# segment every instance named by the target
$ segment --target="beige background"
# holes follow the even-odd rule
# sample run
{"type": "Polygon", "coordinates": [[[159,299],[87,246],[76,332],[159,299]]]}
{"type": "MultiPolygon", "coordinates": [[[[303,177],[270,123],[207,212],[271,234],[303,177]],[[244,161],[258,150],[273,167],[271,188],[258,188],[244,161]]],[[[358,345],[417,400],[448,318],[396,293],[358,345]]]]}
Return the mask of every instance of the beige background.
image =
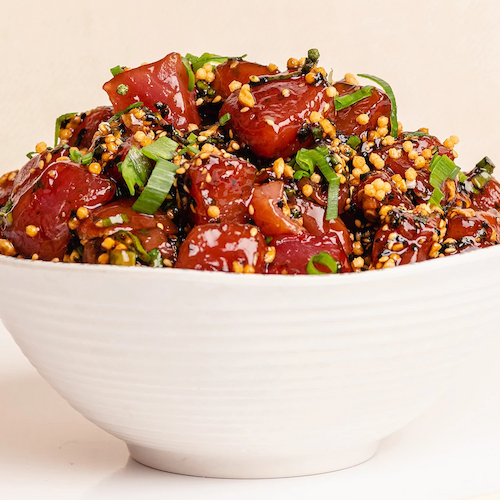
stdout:
{"type": "Polygon", "coordinates": [[[346,71],[371,73],[383,77],[393,86],[399,105],[399,118],[407,130],[425,126],[443,140],[453,133],[460,137],[458,163],[466,170],[487,154],[500,165],[498,142],[500,110],[500,4],[497,0],[474,1],[466,0],[449,1],[423,0],[407,2],[366,0],[346,1],[226,1],[128,1],[85,0],[80,2],[55,0],[9,2],[1,0],[2,10],[0,29],[0,94],[2,101],[0,172],[20,168],[38,141],[52,142],[55,117],[67,112],[83,111],[108,102],[101,85],[110,78],[109,68],[119,64],[134,66],[159,59],[170,51],[200,53],[207,51],[228,55],[248,54],[248,59],[266,63],[273,62],[284,68],[288,56],[303,56],[311,46],[321,51],[321,63],[339,79],[346,71]]]}

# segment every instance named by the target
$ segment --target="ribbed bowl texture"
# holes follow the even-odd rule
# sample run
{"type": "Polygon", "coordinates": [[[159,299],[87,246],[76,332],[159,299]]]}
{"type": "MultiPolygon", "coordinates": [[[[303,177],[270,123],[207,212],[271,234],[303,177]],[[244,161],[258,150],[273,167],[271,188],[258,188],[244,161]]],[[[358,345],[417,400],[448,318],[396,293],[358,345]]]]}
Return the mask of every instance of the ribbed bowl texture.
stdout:
{"type": "Polygon", "coordinates": [[[500,246],[399,268],[364,273],[328,276],[269,276],[37,262],[0,257],[0,278],[6,291],[0,303],[0,317],[25,355],[47,381],[80,413],[103,429],[126,442],[132,456],[143,464],[163,470],[190,475],[231,478],[286,477],[332,471],[360,463],[373,456],[381,439],[404,426],[430,406],[446,388],[460,362],[468,357],[481,334],[499,330],[500,280],[500,246]]]}

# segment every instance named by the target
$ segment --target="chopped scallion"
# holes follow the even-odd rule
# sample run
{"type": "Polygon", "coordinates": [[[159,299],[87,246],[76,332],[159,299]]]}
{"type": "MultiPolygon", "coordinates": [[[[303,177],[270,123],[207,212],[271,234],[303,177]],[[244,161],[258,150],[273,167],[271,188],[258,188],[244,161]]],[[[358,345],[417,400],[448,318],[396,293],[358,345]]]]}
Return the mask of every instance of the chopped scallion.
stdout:
{"type": "Polygon", "coordinates": [[[329,253],[325,252],[321,252],[318,254],[312,256],[306,266],[306,270],[307,274],[336,274],[338,270],[338,263],[329,253]],[[315,264],[319,264],[327,267],[330,271],[330,273],[326,273],[317,269],[315,264]]]}
{"type": "Polygon", "coordinates": [[[82,155],[79,151],[74,149],[70,149],[70,151],[69,155],[71,160],[76,163],[80,163],[81,159],[82,159],[82,155]]]}
{"type": "Polygon", "coordinates": [[[26,156],[30,159],[34,158],[32,157],[38,154],[37,152],[28,152],[26,156]]]}
{"type": "Polygon", "coordinates": [[[181,154],[185,154],[183,153],[189,152],[195,155],[200,153],[200,150],[194,146],[187,146],[179,153],[181,154]]]}
{"type": "Polygon", "coordinates": [[[432,187],[440,190],[442,186],[446,179],[455,179],[460,170],[460,168],[446,155],[438,156],[438,160],[432,165],[432,161],[430,168],[431,173],[429,181],[432,187]]]}
{"type": "Polygon", "coordinates": [[[187,73],[188,77],[188,91],[191,92],[194,90],[195,81],[195,77],[192,66],[191,62],[185,57],[182,57],[182,61],[187,73]]]}
{"type": "Polygon", "coordinates": [[[111,123],[116,120],[124,114],[135,108],[139,108],[137,107],[143,106],[143,102],[137,102],[130,105],[126,108],[125,109],[118,112],[110,118],[107,122],[107,123],[111,123]]]}
{"type": "Polygon", "coordinates": [[[165,136],[161,137],[148,146],[145,147],[141,150],[144,155],[156,161],[161,158],[166,160],[170,160],[176,156],[176,151],[178,147],[178,143],[169,138],[165,136]]]}
{"type": "Polygon", "coordinates": [[[135,252],[127,250],[110,250],[110,264],[112,265],[131,266],[135,266],[136,262],[136,256],[135,252]]]}
{"type": "Polygon", "coordinates": [[[225,113],[219,120],[220,125],[223,126],[225,125],[230,121],[231,117],[230,113],[225,113]]]}
{"type": "Polygon", "coordinates": [[[473,187],[477,190],[481,189],[491,180],[493,176],[492,176],[495,166],[491,160],[487,157],[484,157],[476,166],[472,173],[471,180],[473,187]]]}
{"type": "Polygon", "coordinates": [[[434,204],[438,206],[440,206],[442,200],[444,196],[443,192],[439,189],[435,188],[431,197],[429,201],[429,204],[434,204]]]}
{"type": "Polygon", "coordinates": [[[130,222],[129,218],[126,214],[122,213],[124,214],[118,214],[114,216],[111,216],[102,220],[103,226],[104,227],[109,227],[115,225],[122,224],[130,222]]]}
{"type": "Polygon", "coordinates": [[[358,74],[358,76],[369,79],[375,82],[380,85],[389,98],[391,102],[391,113],[390,117],[391,131],[391,135],[395,138],[397,138],[398,134],[397,106],[395,96],[393,91],[390,85],[384,80],[378,77],[372,75],[366,74],[358,74]]]}
{"type": "Polygon", "coordinates": [[[332,168],[331,163],[337,163],[329,153],[329,149],[323,146],[308,150],[304,149],[299,150],[295,158],[295,170],[294,178],[299,179],[305,176],[310,177],[314,172],[315,165],[317,166],[322,174],[329,184],[327,206],[325,217],[326,220],[331,220],[337,218],[338,214],[338,200],[340,183],[340,179],[332,168]]]}
{"type": "Polygon", "coordinates": [[[81,158],[81,163],[84,165],[88,165],[92,162],[93,156],[93,152],[89,152],[81,158]]]}
{"type": "Polygon", "coordinates": [[[374,86],[365,86],[351,94],[347,94],[340,97],[335,98],[334,102],[335,104],[335,110],[339,111],[346,108],[351,106],[356,103],[370,96],[371,96],[374,86]]]}
{"type": "Polygon", "coordinates": [[[155,268],[164,267],[163,260],[162,256],[158,248],[156,248],[147,253],[149,254],[150,260],[149,266],[155,268]]]}
{"type": "Polygon", "coordinates": [[[179,167],[175,164],[167,160],[160,158],[157,162],[153,170],[146,186],[137,200],[132,207],[135,211],[152,215],[157,211],[166,198],[173,184],[175,177],[175,172],[179,167]]]}
{"type": "Polygon", "coordinates": [[[350,136],[347,142],[347,145],[351,147],[352,149],[356,150],[357,148],[361,143],[361,139],[356,135],[351,135],[353,136],[350,136]]]}
{"type": "Polygon", "coordinates": [[[146,156],[142,154],[141,150],[135,147],[131,147],[124,161],[119,166],[119,170],[129,189],[131,195],[135,195],[135,185],[141,187],[145,185],[148,176],[152,169],[151,163],[146,156]]]}
{"type": "Polygon", "coordinates": [[[430,204],[435,204],[439,206],[444,195],[441,189],[444,182],[448,179],[455,179],[461,170],[448,156],[444,155],[440,156],[436,153],[433,157],[430,164],[429,169],[431,172],[429,182],[434,189],[433,193],[429,201],[430,204]]]}
{"type": "Polygon", "coordinates": [[[432,136],[428,133],[420,131],[417,131],[413,132],[405,132],[404,137],[405,140],[414,137],[435,137],[433,136],[432,136]]]}
{"type": "Polygon", "coordinates": [[[56,119],[55,130],[55,142],[54,146],[57,146],[59,140],[59,136],[61,125],[64,121],[73,117],[78,113],[67,113],[60,116],[56,119]]]}
{"type": "Polygon", "coordinates": [[[110,71],[113,77],[114,77],[123,72],[123,68],[122,67],[118,65],[110,69],[110,71]]]}
{"type": "Polygon", "coordinates": [[[191,132],[188,136],[187,139],[187,140],[189,144],[193,144],[197,142],[198,138],[195,134],[191,132]]]}
{"type": "Polygon", "coordinates": [[[192,68],[194,72],[203,67],[207,63],[214,64],[220,64],[225,62],[229,59],[235,59],[240,60],[247,56],[245,55],[238,57],[227,57],[209,53],[205,53],[198,57],[188,53],[185,57],[192,65],[192,68]]]}

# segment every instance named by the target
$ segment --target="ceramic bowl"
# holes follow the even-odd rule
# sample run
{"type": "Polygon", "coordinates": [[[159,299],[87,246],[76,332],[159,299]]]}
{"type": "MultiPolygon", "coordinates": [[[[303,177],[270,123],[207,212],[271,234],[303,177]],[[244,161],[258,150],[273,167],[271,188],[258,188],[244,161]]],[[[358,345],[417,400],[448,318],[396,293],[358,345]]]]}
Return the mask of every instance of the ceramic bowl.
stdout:
{"type": "Polygon", "coordinates": [[[1,319],[29,360],[46,380],[77,410],[101,428],[126,442],[133,458],[146,465],[162,470],[191,475],[230,478],[286,477],[332,471],[364,462],[375,453],[380,440],[417,417],[443,393],[457,365],[467,357],[481,334],[498,328],[500,295],[500,246],[399,268],[358,274],[311,276],[242,275],[194,271],[65,264],[0,258],[0,278],[5,287],[0,307],[1,319]]]}

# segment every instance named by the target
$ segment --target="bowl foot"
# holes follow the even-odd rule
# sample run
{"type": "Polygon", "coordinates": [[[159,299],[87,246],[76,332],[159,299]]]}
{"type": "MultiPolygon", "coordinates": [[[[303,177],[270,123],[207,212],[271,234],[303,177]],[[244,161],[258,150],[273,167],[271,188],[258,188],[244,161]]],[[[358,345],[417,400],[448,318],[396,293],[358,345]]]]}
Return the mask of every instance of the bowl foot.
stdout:
{"type": "Polygon", "coordinates": [[[150,448],[134,444],[127,444],[130,454],[137,462],[152,468],[173,473],[194,476],[217,478],[246,479],[295,477],[330,472],[354,466],[364,462],[373,457],[377,450],[379,442],[375,442],[347,448],[334,449],[314,455],[299,454],[282,456],[267,456],[263,457],[253,454],[246,456],[226,456],[215,453],[211,456],[199,454],[185,454],[150,448]]]}

